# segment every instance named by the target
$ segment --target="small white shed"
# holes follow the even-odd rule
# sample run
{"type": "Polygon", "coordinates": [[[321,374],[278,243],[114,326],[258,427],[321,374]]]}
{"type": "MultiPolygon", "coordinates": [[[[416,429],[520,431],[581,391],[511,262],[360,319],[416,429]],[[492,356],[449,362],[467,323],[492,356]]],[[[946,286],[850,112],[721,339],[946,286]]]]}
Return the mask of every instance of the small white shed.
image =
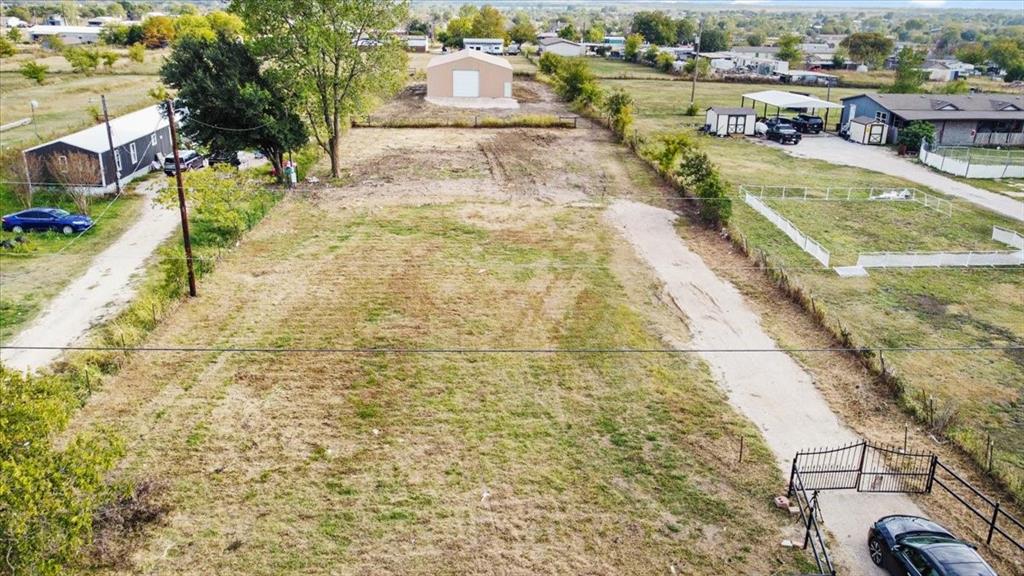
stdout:
{"type": "Polygon", "coordinates": [[[739,108],[711,107],[706,110],[705,125],[710,135],[726,136],[731,134],[754,135],[756,112],[751,108],[739,108]]]}
{"type": "Polygon", "coordinates": [[[888,127],[885,123],[873,118],[861,116],[853,119],[849,125],[849,139],[854,142],[866,145],[882,145],[886,143],[888,134],[888,127]]]}

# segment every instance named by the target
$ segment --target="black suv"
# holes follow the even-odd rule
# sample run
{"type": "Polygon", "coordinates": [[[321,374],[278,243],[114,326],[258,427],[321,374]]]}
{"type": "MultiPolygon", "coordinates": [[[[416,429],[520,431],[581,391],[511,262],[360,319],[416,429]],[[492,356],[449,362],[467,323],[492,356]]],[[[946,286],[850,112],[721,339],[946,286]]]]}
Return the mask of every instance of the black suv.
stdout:
{"type": "Polygon", "coordinates": [[[809,133],[816,134],[821,132],[824,128],[824,122],[821,117],[807,114],[799,114],[788,121],[797,131],[804,133],[809,133]]]}
{"type": "Polygon", "coordinates": [[[771,118],[766,121],[767,129],[765,135],[768,140],[776,141],[782,144],[790,143],[794,144],[798,144],[802,137],[796,130],[786,119],[776,118],[771,118]]]}
{"type": "MultiPolygon", "coordinates": [[[[190,150],[180,150],[179,155],[182,172],[204,167],[204,157],[196,151],[190,150]]],[[[163,168],[166,176],[175,176],[175,159],[172,152],[165,159],[163,168]]]]}
{"type": "Polygon", "coordinates": [[[212,152],[208,158],[210,167],[219,164],[228,164],[235,167],[239,167],[241,165],[241,161],[237,152],[212,152]]]}

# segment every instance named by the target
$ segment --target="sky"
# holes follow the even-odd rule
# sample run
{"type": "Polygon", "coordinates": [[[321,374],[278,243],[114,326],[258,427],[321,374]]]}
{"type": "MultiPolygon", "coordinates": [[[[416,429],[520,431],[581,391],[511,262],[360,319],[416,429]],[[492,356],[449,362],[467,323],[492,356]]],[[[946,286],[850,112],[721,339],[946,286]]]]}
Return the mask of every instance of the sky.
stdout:
{"type": "MultiPolygon", "coordinates": [[[[774,7],[811,9],[818,7],[833,9],[899,8],[908,9],[920,8],[965,9],[988,9],[1015,10],[1024,14],[1024,0],[613,0],[523,0],[519,2],[508,0],[492,0],[492,3],[501,5],[520,4],[531,6],[546,5],[560,6],[579,4],[591,4],[596,5],[609,4],[624,5],[628,4],[661,5],[680,7],[702,5],[749,7],[753,8],[760,7],[769,8],[774,7]]],[[[461,0],[413,0],[414,3],[469,3],[482,4],[484,1],[461,0]]]]}

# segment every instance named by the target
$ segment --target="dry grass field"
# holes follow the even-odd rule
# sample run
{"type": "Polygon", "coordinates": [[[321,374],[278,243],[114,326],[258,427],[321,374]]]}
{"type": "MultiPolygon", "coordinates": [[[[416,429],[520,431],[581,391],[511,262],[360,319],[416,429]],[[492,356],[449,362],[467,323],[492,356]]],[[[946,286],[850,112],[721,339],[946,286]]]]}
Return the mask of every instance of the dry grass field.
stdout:
{"type": "Polygon", "coordinates": [[[99,569],[95,573],[200,574],[661,574],[675,566],[679,574],[792,574],[808,568],[801,554],[778,546],[780,538],[795,538],[798,528],[769,501],[783,486],[774,459],[753,427],[729,408],[724,395],[695,356],[566,352],[588,350],[685,346],[690,337],[676,310],[662,300],[659,284],[602,217],[602,195],[651,196],[661,192],[646,168],[597,130],[363,130],[348,135],[343,181],[288,196],[204,281],[199,299],[184,303],[152,336],[147,346],[318,348],[332,351],[267,354],[219,351],[139,353],[83,407],[72,429],[111,426],[129,440],[118,474],[164,482],[172,513],[144,539],[128,567],[99,569]],[[739,437],[746,437],[745,461],[737,463],[739,437]],[[502,352],[498,349],[551,349],[548,353],[502,352]],[[374,353],[380,347],[407,353],[374,353]]]}

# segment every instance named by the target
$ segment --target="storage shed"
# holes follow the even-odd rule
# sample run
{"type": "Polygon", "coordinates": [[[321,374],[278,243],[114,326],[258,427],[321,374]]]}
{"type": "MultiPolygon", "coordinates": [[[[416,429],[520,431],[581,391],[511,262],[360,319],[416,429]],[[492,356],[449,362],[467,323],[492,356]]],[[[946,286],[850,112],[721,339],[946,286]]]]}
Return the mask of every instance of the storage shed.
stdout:
{"type": "Polygon", "coordinates": [[[882,145],[886,143],[888,132],[888,127],[885,122],[872,118],[863,116],[854,118],[850,123],[848,135],[850,140],[859,144],[872,145],[882,145]]]}
{"type": "Polygon", "coordinates": [[[754,135],[756,112],[751,108],[739,108],[711,107],[706,110],[705,125],[710,135],[726,136],[731,134],[754,135]]]}
{"type": "Polygon", "coordinates": [[[436,103],[451,104],[450,100],[467,99],[512,99],[513,67],[506,59],[474,50],[464,50],[457,52],[432,58],[427,67],[427,99],[436,103]]]}

